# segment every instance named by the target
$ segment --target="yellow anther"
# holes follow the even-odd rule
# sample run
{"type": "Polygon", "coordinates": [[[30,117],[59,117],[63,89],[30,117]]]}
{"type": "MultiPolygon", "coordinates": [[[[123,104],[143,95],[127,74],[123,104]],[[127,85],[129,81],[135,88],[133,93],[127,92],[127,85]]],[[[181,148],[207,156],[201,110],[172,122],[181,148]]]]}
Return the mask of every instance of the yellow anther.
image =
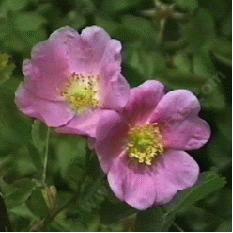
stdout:
{"type": "Polygon", "coordinates": [[[149,166],[152,165],[153,161],[164,152],[164,149],[162,139],[162,135],[161,135],[159,127],[156,125],[148,124],[146,125],[133,127],[130,131],[129,134],[128,151],[129,157],[137,159],[140,164],[144,164],[149,166]]]}
{"type": "Polygon", "coordinates": [[[79,113],[82,113],[90,109],[92,109],[100,107],[99,84],[99,76],[97,75],[72,74],[65,88],[62,93],[62,94],[69,103],[73,109],[79,113]]]}

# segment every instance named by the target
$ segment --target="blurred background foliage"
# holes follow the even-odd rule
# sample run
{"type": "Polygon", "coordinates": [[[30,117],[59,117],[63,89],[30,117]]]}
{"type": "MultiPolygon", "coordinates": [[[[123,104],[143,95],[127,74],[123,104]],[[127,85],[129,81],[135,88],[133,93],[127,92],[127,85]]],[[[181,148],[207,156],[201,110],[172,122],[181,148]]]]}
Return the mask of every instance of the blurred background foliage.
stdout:
{"type": "Polygon", "coordinates": [[[0,171],[0,231],[8,230],[21,231],[37,230],[60,231],[231,231],[231,0],[169,0],[165,1],[139,0],[0,0],[0,171]],[[211,125],[212,135],[210,142],[202,149],[191,153],[198,162],[203,173],[197,185],[192,189],[180,193],[173,202],[166,206],[139,212],[118,201],[109,188],[96,158],[84,139],[58,135],[52,132],[49,143],[49,158],[46,185],[41,180],[44,151],[46,147],[46,128],[41,124],[26,118],[17,110],[14,101],[14,93],[16,88],[23,79],[22,70],[22,60],[30,56],[31,48],[39,41],[47,39],[50,33],[62,26],[69,25],[78,30],[93,24],[101,26],[109,32],[112,37],[121,41],[123,45],[123,73],[133,87],[149,79],[157,79],[165,83],[168,90],[185,88],[194,92],[200,100],[203,108],[201,114],[211,125]]]}

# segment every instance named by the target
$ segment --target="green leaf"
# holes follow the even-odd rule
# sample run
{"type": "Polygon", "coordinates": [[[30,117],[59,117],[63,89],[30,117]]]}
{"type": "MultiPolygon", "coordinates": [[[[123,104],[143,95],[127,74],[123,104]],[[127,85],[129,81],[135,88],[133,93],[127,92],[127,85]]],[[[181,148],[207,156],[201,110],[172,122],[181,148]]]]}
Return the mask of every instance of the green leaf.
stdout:
{"type": "Polygon", "coordinates": [[[129,9],[134,7],[138,5],[140,1],[140,0],[129,1],[121,0],[116,1],[114,0],[104,0],[102,4],[102,10],[103,8],[105,12],[113,13],[123,11],[129,10],[129,9]]]}
{"type": "Polygon", "coordinates": [[[168,213],[170,213],[187,208],[197,202],[207,197],[212,193],[224,187],[224,186],[226,182],[224,178],[213,172],[206,172],[202,173],[196,185],[190,189],[180,192],[176,198],[166,209],[168,213]]]}
{"type": "Polygon", "coordinates": [[[78,1],[74,1],[74,2],[76,9],[75,8],[76,12],[78,9],[82,9],[82,12],[79,12],[80,15],[80,13],[83,14],[81,13],[86,14],[90,14],[94,12],[95,10],[95,3],[94,5],[93,0],[80,0],[78,1]]]}
{"type": "Polygon", "coordinates": [[[186,89],[190,90],[194,92],[198,92],[200,89],[205,83],[207,78],[203,76],[194,75],[193,73],[185,71],[186,72],[182,71],[181,73],[180,69],[166,69],[166,71],[160,76],[157,78],[160,80],[171,89],[186,89]]]}
{"type": "Polygon", "coordinates": [[[232,19],[231,14],[231,13],[230,11],[226,17],[224,14],[224,19],[223,23],[222,30],[223,35],[230,37],[231,37],[232,33],[232,25],[231,27],[232,22],[231,17],[232,19]]]}
{"type": "Polygon", "coordinates": [[[215,67],[214,66],[210,58],[209,53],[207,50],[201,50],[203,51],[198,51],[193,54],[193,72],[194,74],[203,76],[208,77],[214,76],[216,73],[215,67]]]}
{"type": "MultiPolygon", "coordinates": [[[[220,77],[216,74],[210,75],[208,72],[208,76],[194,74],[190,72],[184,71],[180,71],[180,69],[166,69],[164,73],[157,77],[154,78],[160,80],[171,89],[187,89],[193,91],[197,95],[202,106],[205,108],[212,110],[212,109],[221,110],[225,107],[225,97],[224,95],[220,77]]],[[[207,67],[200,63],[199,62],[200,66],[195,68],[201,73],[206,71],[207,67]]]]}
{"type": "Polygon", "coordinates": [[[225,98],[221,86],[219,89],[216,85],[216,83],[209,80],[202,88],[201,96],[199,100],[200,100],[201,104],[204,108],[210,109],[223,110],[225,106],[225,98]]]}
{"type": "Polygon", "coordinates": [[[224,108],[225,104],[225,99],[224,94],[222,90],[222,82],[216,70],[207,50],[197,50],[193,55],[193,73],[198,76],[203,77],[205,77],[205,81],[202,85],[198,87],[197,93],[200,97],[200,101],[203,107],[210,109],[217,109],[219,110],[224,108]]]}
{"type": "Polygon", "coordinates": [[[94,179],[94,180],[90,178],[85,180],[85,183],[83,184],[82,191],[80,195],[80,200],[79,198],[80,203],[82,203],[79,208],[80,211],[84,213],[91,213],[94,209],[99,208],[100,204],[102,203],[106,196],[106,189],[104,183],[103,177],[101,176],[97,178],[99,179],[94,179]]]}
{"type": "Polygon", "coordinates": [[[57,165],[58,170],[61,175],[68,183],[73,189],[76,189],[79,182],[82,178],[82,175],[84,171],[85,163],[86,145],[86,141],[82,138],[66,137],[65,141],[64,138],[56,140],[55,148],[57,165]]]}
{"type": "Polygon", "coordinates": [[[20,31],[35,31],[39,29],[41,25],[45,23],[46,22],[44,18],[41,16],[33,12],[26,12],[18,14],[17,14],[14,19],[15,23],[15,27],[20,31]]]}
{"type": "Polygon", "coordinates": [[[183,229],[183,231],[187,231],[198,232],[202,231],[207,232],[211,232],[217,228],[217,227],[222,221],[219,217],[215,215],[215,212],[211,212],[202,207],[202,204],[200,204],[201,207],[192,206],[187,209],[185,209],[185,211],[177,213],[176,221],[183,229]]]}
{"type": "Polygon", "coordinates": [[[22,9],[28,4],[28,0],[5,0],[5,1],[3,0],[1,6],[1,8],[3,8],[7,10],[16,11],[18,11],[22,9]]]}
{"type": "Polygon", "coordinates": [[[151,209],[144,211],[138,213],[137,215],[135,227],[137,232],[138,231],[155,232],[168,231],[169,228],[172,223],[173,217],[172,215],[171,217],[165,214],[162,208],[154,208],[156,209],[151,209]]]}
{"type": "Polygon", "coordinates": [[[232,194],[230,189],[226,186],[221,191],[213,193],[213,194],[208,196],[208,198],[206,198],[206,200],[201,201],[199,205],[200,207],[204,208],[211,213],[212,213],[216,216],[218,216],[220,220],[226,220],[231,219],[231,215],[232,215],[231,209],[228,208],[230,202],[231,204],[232,200],[232,194]]]}
{"type": "Polygon", "coordinates": [[[35,187],[35,182],[29,179],[23,179],[13,183],[9,188],[11,191],[9,190],[9,194],[6,194],[5,199],[6,197],[6,201],[8,208],[12,208],[21,204],[25,202],[30,196],[32,192],[35,187]]]}
{"type": "Polygon", "coordinates": [[[221,62],[224,64],[229,65],[227,66],[232,66],[232,55],[231,53],[232,49],[232,45],[231,41],[228,40],[218,39],[219,40],[215,40],[211,49],[211,50],[216,58],[221,62]]]}
{"type": "Polygon", "coordinates": [[[46,217],[49,213],[49,210],[47,206],[44,198],[42,192],[42,190],[38,189],[35,190],[34,189],[30,196],[27,200],[26,203],[27,207],[31,210],[32,213],[41,218],[42,218],[46,217]]]}
{"type": "Polygon", "coordinates": [[[191,11],[195,10],[198,6],[198,1],[196,0],[177,0],[175,1],[177,6],[182,9],[186,10],[191,11]]]}
{"type": "Polygon", "coordinates": [[[214,21],[211,15],[207,10],[201,8],[200,7],[194,16],[193,17],[191,21],[185,26],[184,31],[184,35],[186,39],[189,44],[190,48],[194,51],[198,50],[204,47],[207,48],[211,46],[215,37],[215,28],[214,21]]]}
{"type": "Polygon", "coordinates": [[[225,105],[225,97],[223,92],[223,88],[221,82],[220,76],[217,74],[213,74],[213,75],[208,77],[208,78],[203,85],[199,87],[198,93],[200,96],[199,100],[200,100],[202,106],[208,109],[213,109],[220,110],[224,109],[225,105]]]}
{"type": "Polygon", "coordinates": [[[219,113],[215,115],[215,122],[218,122],[216,132],[218,132],[214,138],[213,139],[211,146],[207,147],[207,154],[212,165],[215,167],[216,171],[221,172],[221,173],[225,171],[231,167],[231,147],[228,146],[231,144],[232,139],[231,132],[231,126],[230,128],[231,122],[231,112],[230,108],[228,108],[229,110],[220,111],[219,113]]]}
{"type": "Polygon", "coordinates": [[[164,57],[161,54],[152,52],[152,51],[143,50],[135,46],[136,47],[132,47],[129,56],[129,62],[130,66],[143,76],[145,80],[155,78],[157,78],[157,75],[159,75],[164,71],[166,66],[164,57]]]}
{"type": "Polygon", "coordinates": [[[11,218],[11,222],[14,227],[14,229],[16,229],[19,231],[27,230],[28,232],[30,224],[37,221],[38,221],[38,217],[35,216],[29,209],[26,205],[25,203],[22,204],[14,207],[9,210],[9,214],[11,218]]]}
{"type": "Polygon", "coordinates": [[[35,220],[36,218],[35,216],[29,209],[24,202],[23,204],[22,204],[18,206],[13,207],[10,209],[10,213],[13,214],[18,217],[22,217],[24,218],[31,219],[35,220]]]}
{"type": "Polygon", "coordinates": [[[216,232],[232,232],[232,221],[230,220],[226,221],[224,221],[224,222],[220,224],[216,230],[216,232]]]}
{"type": "Polygon", "coordinates": [[[118,34],[120,34],[123,41],[128,40],[133,42],[138,41],[144,41],[146,45],[147,44],[151,44],[154,46],[158,38],[158,35],[155,30],[155,26],[148,20],[141,17],[130,16],[126,15],[128,16],[123,16],[121,19],[121,25],[118,29],[118,34]]]}
{"type": "Polygon", "coordinates": [[[112,224],[120,221],[130,216],[131,215],[136,213],[136,210],[123,203],[120,202],[114,203],[108,200],[107,200],[102,203],[100,211],[100,217],[101,223],[106,224],[112,224]],[[115,213],[113,214],[108,214],[110,213],[115,213]]]}
{"type": "Polygon", "coordinates": [[[178,70],[185,73],[191,72],[191,63],[190,58],[185,54],[179,53],[175,56],[174,61],[175,65],[178,70]]]}

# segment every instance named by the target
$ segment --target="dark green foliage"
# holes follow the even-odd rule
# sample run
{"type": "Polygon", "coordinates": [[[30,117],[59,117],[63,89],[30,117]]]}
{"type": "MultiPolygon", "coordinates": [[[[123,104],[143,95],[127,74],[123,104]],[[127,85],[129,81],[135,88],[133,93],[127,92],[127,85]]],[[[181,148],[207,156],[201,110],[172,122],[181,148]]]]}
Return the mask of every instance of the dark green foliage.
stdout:
{"type": "Polygon", "coordinates": [[[23,0],[0,0],[0,176],[0,230],[28,231],[33,230],[56,231],[217,231],[231,231],[231,81],[231,2],[227,0],[110,0],[69,0],[65,1],[23,0]],[[210,123],[212,134],[209,144],[200,150],[190,152],[198,162],[203,173],[197,185],[190,189],[179,193],[173,201],[166,206],[140,211],[134,209],[116,199],[109,187],[105,177],[101,170],[96,155],[89,149],[85,139],[58,135],[54,132],[50,132],[48,166],[45,185],[42,179],[44,153],[46,148],[46,136],[47,128],[39,122],[28,119],[19,112],[14,103],[14,94],[17,87],[23,79],[22,68],[22,59],[30,57],[30,51],[37,42],[47,39],[50,34],[59,27],[69,25],[78,30],[94,24],[104,27],[112,37],[121,40],[123,47],[123,73],[133,87],[149,79],[161,80],[169,90],[178,89],[187,89],[193,91],[201,101],[202,107],[201,115],[210,123]]]}

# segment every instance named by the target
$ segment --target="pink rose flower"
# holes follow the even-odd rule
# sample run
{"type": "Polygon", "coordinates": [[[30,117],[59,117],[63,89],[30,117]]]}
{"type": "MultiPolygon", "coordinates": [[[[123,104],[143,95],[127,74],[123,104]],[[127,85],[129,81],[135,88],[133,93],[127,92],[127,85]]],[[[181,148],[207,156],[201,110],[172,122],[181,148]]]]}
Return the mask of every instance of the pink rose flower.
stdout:
{"type": "Polygon", "coordinates": [[[189,91],[183,90],[171,91],[165,94],[163,85],[159,82],[155,81],[147,81],[142,85],[131,90],[131,95],[128,103],[121,114],[114,112],[110,112],[101,119],[96,131],[96,142],[95,147],[103,170],[106,174],[111,188],[119,199],[126,202],[132,207],[143,210],[151,206],[158,206],[167,203],[174,197],[178,190],[183,190],[193,186],[197,179],[199,174],[199,168],[197,164],[194,160],[185,150],[191,150],[200,148],[208,141],[210,134],[210,129],[207,123],[198,117],[200,109],[200,105],[196,97],[189,91]]]}
{"type": "Polygon", "coordinates": [[[87,135],[95,138],[96,126],[100,116],[107,113],[112,110],[119,110],[126,105],[129,95],[129,86],[126,80],[121,74],[121,45],[119,41],[113,39],[102,29],[96,26],[86,28],[82,31],[81,35],[72,28],[66,27],[59,29],[53,33],[47,41],[38,44],[32,51],[31,60],[25,60],[23,64],[23,72],[25,77],[25,81],[18,89],[16,93],[16,104],[23,113],[31,117],[38,119],[46,124],[50,127],[61,127],[56,131],[64,133],[87,135]]]}

